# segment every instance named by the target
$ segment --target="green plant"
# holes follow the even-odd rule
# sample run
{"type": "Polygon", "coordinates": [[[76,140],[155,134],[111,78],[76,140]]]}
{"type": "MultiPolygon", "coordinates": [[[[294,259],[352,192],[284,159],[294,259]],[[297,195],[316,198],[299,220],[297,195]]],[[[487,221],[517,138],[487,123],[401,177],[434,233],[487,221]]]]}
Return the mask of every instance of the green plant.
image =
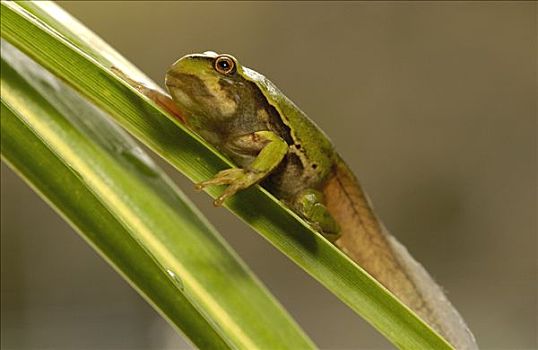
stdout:
{"type": "MultiPolygon", "coordinates": [[[[130,280],[134,286],[198,346],[241,348],[307,348],[313,345],[203,218],[184,197],[119,128],[111,127],[113,120],[191,179],[198,182],[231,165],[222,156],[112,74],[109,69],[114,65],[138,80],[148,81],[144,76],[92,33],[51,3],[2,3],[2,37],[41,65],[34,65],[11,49],[15,58],[2,60],[2,156],[130,280]],[[59,92],[53,88],[57,83],[41,86],[40,82],[54,82],[53,76],[67,82],[77,93],[59,92]],[[62,190],[58,178],[65,178],[68,185],[62,190]],[[115,227],[117,236],[111,237],[109,227],[115,227]],[[249,299],[248,307],[237,303],[249,299]],[[236,285],[238,275],[243,284],[236,285]],[[80,114],[88,116],[81,121],[80,114]]],[[[225,205],[375,327],[397,346],[404,349],[431,348],[439,349],[450,348],[447,343],[359,267],[260,187],[239,193],[225,205]]],[[[211,188],[209,193],[215,197],[220,190],[211,188]]]]}

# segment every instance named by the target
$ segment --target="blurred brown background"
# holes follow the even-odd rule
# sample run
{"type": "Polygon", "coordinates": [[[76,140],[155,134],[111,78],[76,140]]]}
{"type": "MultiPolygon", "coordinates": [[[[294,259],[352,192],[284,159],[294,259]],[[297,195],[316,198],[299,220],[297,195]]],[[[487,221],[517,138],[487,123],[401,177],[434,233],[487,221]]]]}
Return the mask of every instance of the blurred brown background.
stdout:
{"type": "MultiPolygon", "coordinates": [[[[483,349],[536,349],[537,280],[536,261],[536,3],[367,3],[266,3],[72,2],[60,4],[159,83],[170,64],[184,54],[209,50],[232,53],[246,65],[267,75],[325,130],[362,181],[386,225],[432,273],[469,324],[483,349]]],[[[128,285],[42,201],[3,164],[2,169],[2,347],[6,349],[184,349],[189,347],[128,285]]],[[[213,208],[208,196],[192,191],[192,184],[163,164],[180,186],[191,197],[322,349],[384,349],[392,346],[350,310],[226,210],[213,208]]]]}

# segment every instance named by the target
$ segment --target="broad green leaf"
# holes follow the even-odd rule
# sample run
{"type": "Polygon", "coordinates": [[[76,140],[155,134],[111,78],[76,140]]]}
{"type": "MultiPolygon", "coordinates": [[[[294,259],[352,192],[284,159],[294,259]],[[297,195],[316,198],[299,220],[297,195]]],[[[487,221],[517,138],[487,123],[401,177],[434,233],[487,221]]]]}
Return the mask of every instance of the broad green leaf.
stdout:
{"type": "MultiPolygon", "coordinates": [[[[101,40],[58,8],[50,4],[40,2],[23,5],[31,14],[17,5],[2,3],[2,37],[8,40],[74,87],[109,113],[123,127],[193,181],[206,179],[230,165],[223,157],[177,122],[161,112],[154,104],[140,95],[111,73],[110,69],[113,65],[132,77],[151,86],[156,85],[147,80],[141,72],[127,62],[101,40]]],[[[404,349],[451,349],[446,342],[384,288],[331,244],[311,229],[298,217],[259,186],[240,193],[227,202],[226,206],[287,256],[331,291],[351,308],[369,322],[398,347],[404,349]]],[[[209,193],[213,196],[219,195],[220,189],[210,189],[209,193]]]]}
{"type": "Polygon", "coordinates": [[[232,349],[264,349],[313,349],[313,344],[194,207],[130,137],[105,114],[12,46],[2,42],[2,120],[2,157],[96,249],[164,316],[191,339],[199,348],[232,349]]]}

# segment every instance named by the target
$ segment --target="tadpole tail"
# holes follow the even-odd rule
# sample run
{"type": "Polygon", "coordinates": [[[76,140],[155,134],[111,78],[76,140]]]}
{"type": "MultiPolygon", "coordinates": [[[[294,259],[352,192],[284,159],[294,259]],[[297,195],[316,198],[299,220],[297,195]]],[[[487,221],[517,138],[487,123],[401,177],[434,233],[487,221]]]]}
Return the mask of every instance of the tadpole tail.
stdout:
{"type": "Polygon", "coordinates": [[[343,235],[335,243],[341,250],[382,284],[457,349],[467,350],[478,349],[475,339],[463,319],[444,294],[442,290],[427,272],[393,236],[389,234],[372,211],[372,207],[354,175],[340,158],[336,163],[334,174],[327,181],[323,190],[327,200],[327,207],[340,226],[343,235]]]}

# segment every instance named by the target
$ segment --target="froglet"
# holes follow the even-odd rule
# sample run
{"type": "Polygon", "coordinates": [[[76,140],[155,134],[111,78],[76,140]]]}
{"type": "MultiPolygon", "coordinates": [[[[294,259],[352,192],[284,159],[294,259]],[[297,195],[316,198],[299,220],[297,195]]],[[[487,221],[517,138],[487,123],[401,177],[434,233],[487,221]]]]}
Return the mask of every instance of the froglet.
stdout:
{"type": "Polygon", "coordinates": [[[238,191],[260,184],[286,204],[388,289],[458,349],[478,349],[475,340],[462,318],[424,268],[412,258],[408,251],[389,234],[375,215],[367,198],[355,176],[336,151],[328,138],[309,117],[264,76],[242,65],[232,55],[209,52],[187,55],[175,62],[167,72],[165,83],[170,97],[126,78],[133,86],[181,120],[191,129],[231,159],[238,167],[221,171],[211,178],[197,184],[199,189],[209,186],[226,185],[225,191],[214,202],[218,206],[238,191]]]}

